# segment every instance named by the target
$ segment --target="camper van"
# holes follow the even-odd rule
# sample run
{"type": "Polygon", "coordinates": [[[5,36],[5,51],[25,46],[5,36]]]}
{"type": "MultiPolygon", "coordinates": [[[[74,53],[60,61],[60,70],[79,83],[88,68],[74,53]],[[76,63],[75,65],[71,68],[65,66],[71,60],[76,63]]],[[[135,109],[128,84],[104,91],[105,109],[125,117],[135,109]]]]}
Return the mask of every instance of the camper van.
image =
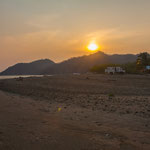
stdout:
{"type": "Polygon", "coordinates": [[[108,67],[105,69],[105,73],[109,74],[113,74],[117,73],[124,74],[125,73],[125,69],[124,71],[121,67],[108,67]]]}

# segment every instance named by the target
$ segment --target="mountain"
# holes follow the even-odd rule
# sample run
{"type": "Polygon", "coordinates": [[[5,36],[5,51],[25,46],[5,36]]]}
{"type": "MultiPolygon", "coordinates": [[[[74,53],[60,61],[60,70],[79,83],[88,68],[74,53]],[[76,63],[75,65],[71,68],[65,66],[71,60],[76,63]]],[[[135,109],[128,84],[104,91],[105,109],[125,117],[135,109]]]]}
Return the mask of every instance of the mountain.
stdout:
{"type": "Polygon", "coordinates": [[[19,63],[6,69],[6,70],[0,73],[0,75],[37,75],[41,74],[44,70],[48,68],[52,65],[55,64],[54,62],[48,59],[43,59],[35,61],[34,61],[30,63],[19,63]]]}
{"type": "Polygon", "coordinates": [[[84,73],[89,71],[89,69],[95,65],[106,64],[122,64],[130,62],[135,62],[137,58],[137,55],[128,54],[124,55],[120,55],[116,54],[112,55],[108,55],[100,51],[94,54],[88,55],[87,55],[79,57],[75,57],[64,61],[60,63],[55,63],[52,61],[47,59],[35,61],[30,63],[22,63],[14,65],[15,66],[10,67],[1,73],[0,74],[1,75],[26,75],[45,74],[57,74],[76,73],[84,73]]]}
{"type": "Polygon", "coordinates": [[[137,55],[128,54],[124,55],[117,55],[119,54],[112,55],[108,55],[104,53],[99,51],[97,53],[85,56],[78,57],[72,58],[57,64],[55,64],[48,68],[42,73],[45,74],[53,74],[70,73],[84,73],[89,71],[89,69],[95,65],[106,64],[122,64],[130,62],[135,62],[137,58],[137,55]]]}

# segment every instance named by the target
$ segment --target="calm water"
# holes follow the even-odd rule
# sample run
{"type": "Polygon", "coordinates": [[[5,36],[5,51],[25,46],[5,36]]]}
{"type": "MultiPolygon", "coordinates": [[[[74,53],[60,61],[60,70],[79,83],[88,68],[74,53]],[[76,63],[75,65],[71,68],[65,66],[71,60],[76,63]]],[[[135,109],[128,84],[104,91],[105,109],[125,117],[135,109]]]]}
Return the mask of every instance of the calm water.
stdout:
{"type": "MultiPolygon", "coordinates": [[[[25,78],[30,77],[43,77],[43,75],[18,75],[16,76],[0,76],[0,79],[11,79],[21,77],[25,78]]],[[[51,76],[51,75],[50,74],[50,76],[51,76]]]]}

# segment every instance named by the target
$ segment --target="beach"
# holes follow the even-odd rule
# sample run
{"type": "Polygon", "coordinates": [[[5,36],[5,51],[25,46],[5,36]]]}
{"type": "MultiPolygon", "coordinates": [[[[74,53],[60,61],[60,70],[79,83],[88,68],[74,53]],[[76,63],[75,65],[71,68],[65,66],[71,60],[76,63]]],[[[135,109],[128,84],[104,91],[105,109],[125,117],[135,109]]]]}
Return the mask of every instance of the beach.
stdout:
{"type": "Polygon", "coordinates": [[[34,150],[32,149],[41,150],[90,150],[150,150],[150,75],[117,75],[77,74],[75,75],[60,75],[37,77],[19,78],[0,80],[0,149],[5,150],[34,150]]]}

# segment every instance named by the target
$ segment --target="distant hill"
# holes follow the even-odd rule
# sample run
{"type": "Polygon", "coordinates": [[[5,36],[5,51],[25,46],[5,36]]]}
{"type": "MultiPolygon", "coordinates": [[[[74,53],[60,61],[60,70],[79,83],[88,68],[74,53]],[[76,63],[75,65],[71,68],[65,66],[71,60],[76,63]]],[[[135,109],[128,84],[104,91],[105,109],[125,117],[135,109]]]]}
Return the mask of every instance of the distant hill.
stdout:
{"type": "Polygon", "coordinates": [[[34,61],[30,63],[19,63],[6,69],[6,70],[0,73],[0,75],[37,75],[41,74],[44,70],[48,68],[52,65],[54,64],[54,62],[48,59],[42,59],[40,60],[34,61]]]}
{"type": "Polygon", "coordinates": [[[112,55],[108,55],[100,51],[94,54],[88,55],[87,55],[79,57],[75,57],[64,61],[60,63],[55,63],[52,61],[47,59],[35,61],[30,63],[23,63],[17,64],[11,67],[10,67],[1,73],[0,74],[1,75],[25,75],[52,74],[57,74],[76,73],[84,73],[89,71],[89,69],[95,65],[108,64],[122,64],[130,62],[135,62],[137,58],[137,55],[128,54],[124,55],[117,55],[119,54],[112,55]]]}
{"type": "Polygon", "coordinates": [[[55,64],[45,70],[43,73],[48,74],[53,74],[70,73],[84,73],[89,71],[89,69],[95,65],[106,64],[122,64],[130,62],[135,62],[137,58],[137,55],[128,54],[124,55],[117,55],[119,54],[112,55],[108,55],[104,53],[99,51],[97,53],[86,56],[84,56],[72,58],[57,64],[55,64]]]}

